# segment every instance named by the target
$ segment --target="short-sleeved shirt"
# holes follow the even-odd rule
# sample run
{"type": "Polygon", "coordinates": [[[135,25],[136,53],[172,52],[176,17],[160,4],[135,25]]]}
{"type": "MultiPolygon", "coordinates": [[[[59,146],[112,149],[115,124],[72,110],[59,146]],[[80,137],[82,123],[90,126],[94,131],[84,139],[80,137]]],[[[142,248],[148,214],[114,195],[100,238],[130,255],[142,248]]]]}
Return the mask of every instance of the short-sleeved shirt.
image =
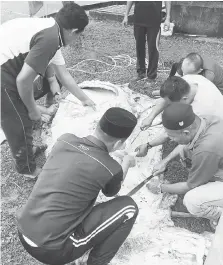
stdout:
{"type": "Polygon", "coordinates": [[[6,84],[8,88],[16,89],[16,78],[20,72],[25,62],[27,64],[38,74],[44,76],[47,67],[50,62],[56,65],[64,65],[65,62],[60,49],[63,45],[58,24],[56,22],[53,18],[17,18],[3,23],[0,27],[0,33],[1,43],[0,58],[2,82],[6,84]]]}
{"type": "Polygon", "coordinates": [[[134,16],[134,24],[138,26],[151,27],[159,27],[161,23],[162,17],[162,1],[135,1],[134,16]]]}
{"type": "Polygon", "coordinates": [[[194,188],[198,186],[203,185],[209,182],[217,179],[223,181],[223,120],[222,120],[215,116],[201,116],[201,124],[199,129],[192,142],[188,145],[184,147],[184,152],[185,158],[191,159],[191,167],[190,169],[187,183],[190,188],[194,188]]]}
{"type": "Polygon", "coordinates": [[[196,115],[200,116],[201,115],[213,115],[223,119],[223,97],[221,93],[217,87],[210,81],[208,80],[204,77],[200,75],[186,75],[182,77],[182,78],[190,84],[197,84],[197,91],[193,101],[191,104],[192,108],[196,115]]]}
{"type": "Polygon", "coordinates": [[[18,229],[28,238],[38,246],[53,248],[60,248],[72,232],[83,220],[91,211],[100,190],[107,196],[114,196],[120,189],[123,178],[123,173],[121,165],[110,156],[104,143],[92,136],[84,138],[79,138],[72,134],[65,134],[60,137],[52,150],[27,202],[17,215],[18,229]]]}

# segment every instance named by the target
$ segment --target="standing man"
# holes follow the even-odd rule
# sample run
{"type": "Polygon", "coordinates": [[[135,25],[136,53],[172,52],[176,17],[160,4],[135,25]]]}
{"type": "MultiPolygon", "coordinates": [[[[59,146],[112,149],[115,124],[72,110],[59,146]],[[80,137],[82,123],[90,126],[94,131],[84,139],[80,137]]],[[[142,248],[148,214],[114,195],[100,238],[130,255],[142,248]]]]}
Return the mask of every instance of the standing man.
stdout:
{"type": "MultiPolygon", "coordinates": [[[[136,82],[148,76],[148,80],[154,80],[157,76],[157,72],[159,56],[158,46],[159,42],[160,34],[160,28],[162,17],[162,1],[135,1],[134,18],[134,34],[136,42],[137,68],[138,77],[132,82],[136,82]],[[146,56],[145,49],[146,37],[147,39],[149,59],[148,70],[146,72],[145,60],[146,56]]],[[[165,1],[166,9],[166,17],[164,23],[164,30],[168,32],[170,25],[170,19],[171,1],[165,1]]],[[[134,1],[128,1],[127,4],[126,11],[123,22],[124,25],[127,25],[128,21],[128,16],[134,1]]]]}
{"type": "Polygon", "coordinates": [[[223,124],[223,120],[215,116],[198,116],[194,114],[191,105],[180,103],[174,103],[166,108],[163,113],[162,118],[163,125],[169,138],[179,144],[172,153],[168,155],[165,159],[158,164],[154,166],[153,175],[156,176],[164,172],[168,163],[174,158],[180,155],[183,165],[187,167],[189,171],[188,180],[185,182],[181,182],[173,184],[163,184],[158,181],[152,181],[148,186],[153,193],[166,192],[174,194],[185,194],[184,199],[184,204],[189,212],[196,216],[210,219],[212,226],[217,223],[221,215],[223,207],[223,124]]]}
{"type": "Polygon", "coordinates": [[[74,3],[69,3],[62,8],[57,14],[55,19],[51,18],[21,18],[12,20],[5,23],[0,26],[0,34],[2,42],[0,54],[1,72],[1,107],[1,125],[9,144],[15,165],[17,171],[30,177],[34,177],[38,175],[40,171],[36,166],[34,155],[32,132],[34,126],[41,127],[41,109],[36,105],[35,98],[39,98],[50,91],[50,83],[55,83],[54,72],[52,75],[52,68],[60,82],[65,87],[74,95],[86,106],[94,106],[94,102],[87,97],[77,85],[73,78],[66,69],[65,63],[60,48],[78,40],[80,34],[88,24],[88,18],[83,8],[74,3]],[[33,82],[39,84],[40,93],[34,98],[34,87],[33,82]],[[38,74],[42,81],[35,80],[38,74]]]}
{"type": "Polygon", "coordinates": [[[109,108],[99,122],[93,135],[81,139],[72,134],[66,134],[61,136],[53,148],[27,202],[17,215],[18,227],[20,240],[27,252],[42,263],[53,265],[66,264],[80,258],[85,252],[90,251],[87,263],[89,265],[107,265],[114,256],[129,234],[132,228],[138,213],[138,208],[133,199],[127,196],[121,196],[106,202],[94,206],[95,202],[100,191],[106,196],[111,197],[118,193],[125,178],[129,168],[135,166],[135,158],[128,155],[123,158],[122,166],[111,157],[109,153],[121,148],[137,124],[137,120],[133,114],[121,108],[109,108]]]}

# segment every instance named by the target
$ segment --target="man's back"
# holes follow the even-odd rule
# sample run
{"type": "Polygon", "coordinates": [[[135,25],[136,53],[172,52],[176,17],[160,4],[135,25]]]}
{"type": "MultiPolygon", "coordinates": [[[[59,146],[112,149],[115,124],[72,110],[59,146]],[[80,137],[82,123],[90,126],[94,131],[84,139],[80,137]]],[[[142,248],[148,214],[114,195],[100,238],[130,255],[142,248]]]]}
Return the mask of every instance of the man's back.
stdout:
{"type": "Polygon", "coordinates": [[[186,75],[182,77],[182,78],[190,84],[194,84],[195,83],[198,85],[196,94],[192,103],[191,104],[195,113],[199,116],[200,115],[214,115],[222,119],[223,119],[223,97],[218,89],[212,82],[208,80],[204,77],[200,75],[186,75]]]}
{"type": "Polygon", "coordinates": [[[74,135],[66,134],[59,138],[50,155],[42,171],[26,204],[18,214],[18,223],[20,231],[39,246],[44,245],[53,247],[63,243],[67,236],[91,211],[100,190],[104,190],[107,184],[115,178],[117,182],[112,184],[114,188],[121,183],[122,177],[122,170],[120,165],[109,156],[105,145],[98,146],[94,144],[86,138],[79,138],[74,135]]]}
{"type": "Polygon", "coordinates": [[[208,78],[209,74],[214,74],[214,78],[212,82],[220,89],[223,90],[223,68],[212,59],[205,56],[202,56],[203,62],[203,69],[202,74],[203,76],[208,78]]]}

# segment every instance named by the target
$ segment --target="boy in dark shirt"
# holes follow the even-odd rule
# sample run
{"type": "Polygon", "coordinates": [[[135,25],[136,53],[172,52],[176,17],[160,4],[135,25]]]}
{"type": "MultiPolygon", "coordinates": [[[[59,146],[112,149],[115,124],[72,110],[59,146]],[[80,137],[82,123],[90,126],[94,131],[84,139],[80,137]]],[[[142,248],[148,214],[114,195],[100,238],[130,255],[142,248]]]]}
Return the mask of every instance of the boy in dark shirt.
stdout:
{"type": "Polygon", "coordinates": [[[107,110],[99,122],[94,134],[83,138],[79,138],[72,134],[65,134],[60,137],[54,147],[41,173],[27,202],[17,215],[19,235],[21,241],[27,252],[41,262],[46,264],[59,265],[66,264],[77,259],[90,249],[87,265],[105,265],[109,263],[125,240],[130,232],[137,216],[138,210],[136,203],[129,197],[121,196],[106,202],[93,206],[100,191],[106,196],[113,196],[118,193],[129,168],[135,165],[135,158],[128,155],[123,158],[122,166],[109,156],[109,152],[119,149],[130,135],[138,122],[133,114],[121,108],[112,108],[107,110]]]}

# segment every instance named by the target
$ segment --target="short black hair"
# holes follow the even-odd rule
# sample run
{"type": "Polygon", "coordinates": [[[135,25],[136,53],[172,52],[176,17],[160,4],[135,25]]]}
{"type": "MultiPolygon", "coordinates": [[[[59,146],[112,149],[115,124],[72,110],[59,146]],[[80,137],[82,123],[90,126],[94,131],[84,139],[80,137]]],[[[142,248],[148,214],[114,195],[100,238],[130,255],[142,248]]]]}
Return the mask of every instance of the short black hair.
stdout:
{"type": "Polygon", "coordinates": [[[195,71],[197,71],[201,69],[202,67],[203,69],[203,60],[201,56],[197,53],[196,53],[192,52],[194,53],[190,53],[184,58],[188,60],[192,63],[193,63],[194,67],[195,67],[195,71]]]}
{"type": "Polygon", "coordinates": [[[181,100],[183,96],[184,96],[189,93],[190,89],[190,87],[188,83],[182,78],[177,76],[171,76],[173,77],[169,77],[162,85],[160,89],[160,96],[163,98],[167,97],[168,98],[173,102],[176,102],[181,100]]]}
{"type": "Polygon", "coordinates": [[[56,18],[55,18],[59,25],[61,27],[65,29],[78,29],[77,33],[83,31],[87,25],[88,25],[89,21],[88,17],[85,11],[82,7],[75,3],[69,1],[63,6],[56,15],[56,18]]]}

